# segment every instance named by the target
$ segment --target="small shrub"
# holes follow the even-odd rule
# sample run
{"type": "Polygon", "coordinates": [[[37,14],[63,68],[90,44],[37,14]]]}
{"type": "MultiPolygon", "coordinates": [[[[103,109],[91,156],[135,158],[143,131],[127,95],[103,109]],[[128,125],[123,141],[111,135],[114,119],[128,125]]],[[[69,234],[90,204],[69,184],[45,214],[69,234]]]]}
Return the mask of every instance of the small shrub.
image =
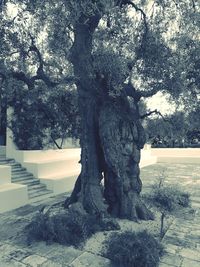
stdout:
{"type": "Polygon", "coordinates": [[[61,244],[72,245],[76,247],[78,246],[93,234],[96,232],[103,230],[110,230],[119,229],[117,224],[110,220],[108,221],[100,219],[95,216],[90,215],[86,213],[80,213],[73,211],[62,211],[52,215],[45,213],[40,212],[33,218],[31,223],[27,226],[28,238],[28,243],[30,243],[34,240],[52,242],[57,242],[61,244]]]}
{"type": "Polygon", "coordinates": [[[36,214],[32,221],[26,228],[27,231],[28,229],[28,242],[30,243],[32,239],[37,240],[50,240],[51,238],[50,232],[49,229],[47,222],[48,218],[48,216],[42,213],[37,213],[39,214],[36,214]]]}
{"type": "Polygon", "coordinates": [[[172,212],[177,209],[181,207],[189,207],[190,205],[190,197],[189,193],[186,193],[175,187],[167,186],[161,186],[163,187],[154,188],[153,193],[151,198],[152,198],[153,203],[163,211],[170,212],[172,212]]]}
{"type": "Polygon", "coordinates": [[[158,266],[160,256],[162,256],[163,252],[163,248],[161,244],[150,234],[145,231],[137,233],[127,231],[123,233],[112,234],[110,238],[107,242],[108,242],[108,247],[106,255],[110,259],[119,266],[128,267],[154,267],[158,266]]]}
{"type": "Polygon", "coordinates": [[[80,216],[77,214],[58,214],[50,216],[40,213],[34,217],[32,221],[27,228],[28,228],[28,241],[37,240],[41,241],[41,240],[49,242],[56,242],[69,245],[77,246],[87,238],[91,236],[95,231],[95,224],[91,224],[88,217],[84,216],[80,216]]]}
{"type": "Polygon", "coordinates": [[[162,239],[165,233],[164,232],[164,224],[165,218],[167,213],[172,213],[176,211],[181,208],[185,208],[190,206],[190,197],[189,193],[186,193],[180,190],[179,188],[175,187],[167,186],[163,186],[157,185],[159,186],[154,186],[153,193],[153,194],[149,197],[156,206],[160,209],[161,213],[160,235],[161,240],[162,239]]]}

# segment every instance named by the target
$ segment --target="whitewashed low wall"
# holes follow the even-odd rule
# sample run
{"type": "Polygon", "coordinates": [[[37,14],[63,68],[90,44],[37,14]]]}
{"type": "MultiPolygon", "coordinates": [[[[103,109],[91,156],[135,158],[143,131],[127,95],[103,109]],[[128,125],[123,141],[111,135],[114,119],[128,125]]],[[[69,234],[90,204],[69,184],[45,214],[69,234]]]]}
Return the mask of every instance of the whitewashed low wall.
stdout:
{"type": "Polygon", "coordinates": [[[10,166],[0,165],[0,185],[7,184],[7,183],[11,183],[11,168],[10,166]]]}
{"type": "Polygon", "coordinates": [[[27,186],[25,185],[21,185],[13,183],[11,183],[11,168],[10,166],[0,165],[0,213],[8,211],[13,209],[18,208],[28,203],[28,195],[27,186]]]}
{"type": "Polygon", "coordinates": [[[20,163],[30,172],[43,183],[47,185],[47,188],[57,194],[66,192],[72,190],[77,177],[81,170],[81,165],[79,164],[80,156],[80,148],[74,149],[64,149],[63,151],[59,150],[41,151],[33,151],[33,153],[30,151],[23,151],[24,159],[29,159],[29,161],[25,161],[20,163]]]}
{"type": "Polygon", "coordinates": [[[80,164],[78,163],[79,159],[79,157],[74,157],[76,158],[67,159],[63,158],[59,159],[53,159],[42,161],[35,162],[37,161],[31,162],[23,162],[22,165],[37,178],[42,178],[56,176],[66,176],[71,172],[77,170],[78,173],[80,170],[80,164]]]}
{"type": "MultiPolygon", "coordinates": [[[[41,182],[46,184],[49,189],[54,191],[54,193],[60,193],[72,190],[75,181],[80,172],[81,168],[81,164],[78,163],[80,159],[80,155],[81,151],[80,148],[69,148],[58,150],[59,149],[41,150],[37,150],[25,151],[17,150],[15,145],[12,140],[12,133],[10,129],[7,129],[7,140],[6,153],[7,157],[12,158],[19,162],[31,173],[37,178],[41,180],[41,182]]],[[[151,157],[150,145],[145,145],[145,148],[142,150],[140,166],[141,168],[156,163],[156,156],[151,157]]]]}
{"type": "Polygon", "coordinates": [[[151,151],[152,155],[157,157],[157,162],[160,163],[175,163],[194,164],[200,164],[200,148],[152,148],[151,151]]]}
{"type": "MultiPolygon", "coordinates": [[[[34,151],[15,151],[15,159],[21,163],[30,172],[37,178],[43,178],[56,176],[66,176],[75,171],[80,173],[81,166],[79,163],[80,159],[80,155],[81,151],[80,148],[75,148],[73,149],[54,150],[34,151]]],[[[141,151],[141,157],[140,166],[141,168],[148,165],[155,164],[157,160],[156,156],[151,156],[151,149],[146,149],[146,148],[141,151]]]]}
{"type": "Polygon", "coordinates": [[[76,157],[80,157],[80,148],[71,148],[67,149],[60,149],[40,150],[26,150],[28,151],[22,150],[17,150],[13,151],[13,156],[17,161],[21,163],[26,162],[42,162],[46,161],[68,159],[76,157]]]}
{"type": "Polygon", "coordinates": [[[5,156],[6,154],[6,146],[0,146],[0,156],[5,156]]]}
{"type": "Polygon", "coordinates": [[[25,205],[28,203],[28,197],[27,186],[23,185],[15,184],[7,183],[9,184],[0,185],[0,213],[15,209],[25,205]]]}
{"type": "Polygon", "coordinates": [[[56,194],[67,192],[69,192],[73,190],[74,186],[75,183],[79,174],[79,171],[76,170],[76,171],[70,173],[66,176],[60,175],[62,176],[52,176],[41,178],[40,180],[44,185],[45,183],[48,189],[53,191],[56,194]]]}

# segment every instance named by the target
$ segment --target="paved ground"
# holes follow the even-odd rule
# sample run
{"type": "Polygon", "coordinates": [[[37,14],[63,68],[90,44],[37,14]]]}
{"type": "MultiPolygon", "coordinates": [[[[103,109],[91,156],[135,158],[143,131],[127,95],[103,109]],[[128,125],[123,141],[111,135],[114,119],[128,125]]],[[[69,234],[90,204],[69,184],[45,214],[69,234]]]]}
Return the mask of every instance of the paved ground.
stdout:
{"type": "Polygon", "coordinates": [[[163,240],[164,245],[167,252],[161,260],[160,267],[175,266],[180,267],[200,267],[200,166],[191,164],[157,164],[155,165],[149,166],[143,169],[141,173],[142,178],[144,186],[144,191],[149,191],[151,186],[155,180],[159,180],[160,177],[164,178],[167,183],[177,185],[187,192],[190,192],[192,201],[192,206],[195,210],[194,213],[184,213],[176,219],[174,221],[167,232],[163,240]]]}
{"type": "MultiPolygon", "coordinates": [[[[65,198],[65,195],[58,195],[60,196],[50,198],[40,202],[32,204],[10,212],[0,214],[0,267],[71,267],[110,267],[112,266],[109,260],[98,255],[71,247],[67,247],[57,244],[46,245],[44,242],[34,242],[31,246],[27,246],[24,230],[25,225],[29,222],[34,214],[45,204],[50,204],[61,201],[65,198]]],[[[142,169],[141,174],[144,192],[149,191],[153,183],[161,177],[165,177],[166,182],[179,185],[191,193],[195,212],[188,213],[184,213],[175,220],[167,232],[163,240],[167,252],[161,260],[160,267],[174,266],[181,267],[193,267],[200,266],[200,166],[190,164],[186,165],[182,164],[156,164],[142,169]]]]}

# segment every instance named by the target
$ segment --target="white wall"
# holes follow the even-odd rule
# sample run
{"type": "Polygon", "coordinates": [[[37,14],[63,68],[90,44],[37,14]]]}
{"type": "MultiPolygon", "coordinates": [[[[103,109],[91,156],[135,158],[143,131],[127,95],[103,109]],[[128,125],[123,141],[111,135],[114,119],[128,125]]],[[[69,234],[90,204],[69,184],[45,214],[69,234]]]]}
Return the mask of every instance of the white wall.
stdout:
{"type": "Polygon", "coordinates": [[[6,146],[0,146],[0,156],[5,156],[6,154],[6,146]]]}
{"type": "Polygon", "coordinates": [[[27,186],[18,184],[11,183],[11,168],[10,166],[0,165],[0,213],[8,211],[13,209],[18,208],[28,203],[28,195],[27,186]]]}
{"type": "Polygon", "coordinates": [[[27,186],[23,185],[15,184],[5,184],[0,186],[0,213],[8,211],[14,209],[18,208],[27,204],[28,202],[28,197],[27,186]]]}
{"type": "Polygon", "coordinates": [[[0,165],[0,185],[8,183],[11,183],[11,168],[10,166],[0,165]]]}
{"type": "Polygon", "coordinates": [[[152,150],[151,148],[152,154],[153,156],[157,156],[157,162],[160,163],[174,163],[193,164],[200,164],[200,148],[153,148],[152,150]]]}

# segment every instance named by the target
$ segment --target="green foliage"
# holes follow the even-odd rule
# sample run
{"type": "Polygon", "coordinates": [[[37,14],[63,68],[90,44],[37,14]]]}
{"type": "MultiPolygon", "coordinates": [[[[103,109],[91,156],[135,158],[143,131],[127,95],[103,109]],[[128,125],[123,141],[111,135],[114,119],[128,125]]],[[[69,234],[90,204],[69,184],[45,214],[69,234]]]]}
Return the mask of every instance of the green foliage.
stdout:
{"type": "Polygon", "coordinates": [[[49,213],[45,213],[40,212],[35,215],[30,224],[26,227],[28,235],[27,236],[28,243],[30,243],[34,240],[50,242],[55,242],[68,245],[78,246],[95,233],[99,231],[119,229],[119,226],[112,220],[103,220],[95,216],[93,216],[83,212],[67,211],[69,210],[57,213],[50,215],[49,213]]]}
{"type": "Polygon", "coordinates": [[[107,80],[108,89],[110,94],[120,94],[120,91],[122,88],[123,81],[125,81],[129,74],[130,70],[128,70],[128,59],[119,55],[111,50],[105,50],[101,49],[100,51],[96,51],[94,54],[95,59],[96,59],[94,63],[94,68],[96,73],[105,80],[107,80]],[[114,93],[113,91],[113,87],[115,91],[114,93]]]}
{"type": "Polygon", "coordinates": [[[198,107],[189,112],[185,112],[179,111],[165,117],[165,121],[163,118],[157,118],[147,119],[146,127],[146,131],[149,139],[155,147],[159,145],[159,141],[163,142],[160,145],[167,147],[180,146],[178,147],[186,146],[190,146],[194,143],[200,141],[200,137],[199,118],[200,111],[198,107]],[[182,142],[184,139],[184,145],[182,142]]]}
{"type": "Polygon", "coordinates": [[[193,110],[189,113],[188,118],[188,120],[190,124],[189,130],[187,132],[187,139],[190,140],[191,143],[194,144],[198,142],[200,143],[200,106],[199,108],[200,104],[199,102],[200,101],[196,102],[196,105],[193,110]]]}
{"type": "Polygon", "coordinates": [[[137,233],[128,231],[121,233],[113,233],[107,242],[108,243],[108,247],[106,255],[110,259],[119,266],[126,267],[156,267],[159,263],[159,259],[163,252],[163,248],[161,244],[150,234],[145,231],[137,233]]]}
{"type": "MultiPolygon", "coordinates": [[[[27,80],[32,81],[35,87],[40,86],[42,91],[45,86],[45,77],[54,82],[70,86],[66,79],[69,75],[76,76],[72,65],[69,61],[70,49],[73,45],[77,22],[81,30],[81,25],[86,25],[95,18],[100,19],[99,24],[91,23],[91,30],[92,48],[91,46],[92,64],[85,67],[91,70],[86,79],[92,79],[100,90],[108,90],[108,96],[120,94],[125,82],[131,80],[136,91],[164,91],[169,93],[175,98],[185,102],[185,98],[189,99],[189,103],[197,102],[199,91],[199,57],[200,47],[198,35],[199,27],[199,4],[184,0],[176,1],[156,0],[151,9],[147,0],[136,1],[130,5],[128,1],[101,0],[97,1],[85,0],[77,1],[73,0],[65,1],[37,1],[26,0],[18,1],[14,0],[5,2],[1,15],[0,26],[0,46],[0,72],[6,76],[9,81],[15,76],[15,80],[20,80],[19,76],[27,78],[21,80],[26,87],[27,80]],[[33,43],[37,48],[40,55],[33,49],[33,43]],[[1,69],[2,61],[5,66],[1,69]]],[[[27,113],[34,113],[29,116],[35,127],[24,118],[20,119],[15,118],[12,126],[15,132],[15,141],[20,148],[38,149],[44,147],[42,135],[46,135],[47,128],[51,139],[62,138],[68,124],[66,135],[78,135],[71,124],[77,112],[73,107],[74,116],[67,111],[69,94],[63,98],[66,104],[62,103],[61,96],[57,97],[51,88],[47,88],[52,95],[50,105],[43,101],[42,104],[32,105],[27,113]],[[37,106],[48,114],[50,118],[36,110],[37,106]],[[57,116],[58,111],[60,115],[60,108],[66,115],[64,121],[62,115],[57,116]],[[41,120],[48,120],[47,125],[42,125],[41,120]],[[68,123],[68,114],[72,121],[68,123]],[[23,134],[27,141],[23,141],[23,134]],[[19,126],[25,128],[23,131],[19,126]]],[[[80,78],[75,76],[76,81],[80,78]]]]}
{"type": "Polygon", "coordinates": [[[162,210],[160,211],[167,212],[172,212],[182,207],[182,208],[189,207],[190,205],[190,197],[189,193],[184,192],[180,189],[174,186],[167,186],[166,185],[159,187],[155,187],[153,191],[152,196],[150,197],[154,204],[162,210]]]}
{"type": "Polygon", "coordinates": [[[17,89],[10,98],[9,103],[13,109],[13,113],[10,124],[13,134],[13,139],[18,148],[22,150],[30,150],[41,149],[56,144],[60,149],[62,146],[62,140],[68,137],[78,139],[80,132],[80,123],[78,111],[77,96],[76,90],[66,90],[62,88],[57,88],[56,92],[50,92],[43,86],[43,88],[37,87],[31,91],[25,89],[16,84],[17,89]],[[56,141],[61,138],[61,143],[56,141]]]}
{"type": "Polygon", "coordinates": [[[53,215],[50,217],[47,215],[42,213],[38,213],[32,221],[28,227],[28,241],[30,242],[33,240],[41,240],[49,242],[57,242],[63,244],[71,245],[76,246],[80,245],[86,238],[91,236],[95,231],[95,225],[91,224],[91,220],[85,216],[80,216],[75,213],[70,214],[61,214],[53,215]]]}

